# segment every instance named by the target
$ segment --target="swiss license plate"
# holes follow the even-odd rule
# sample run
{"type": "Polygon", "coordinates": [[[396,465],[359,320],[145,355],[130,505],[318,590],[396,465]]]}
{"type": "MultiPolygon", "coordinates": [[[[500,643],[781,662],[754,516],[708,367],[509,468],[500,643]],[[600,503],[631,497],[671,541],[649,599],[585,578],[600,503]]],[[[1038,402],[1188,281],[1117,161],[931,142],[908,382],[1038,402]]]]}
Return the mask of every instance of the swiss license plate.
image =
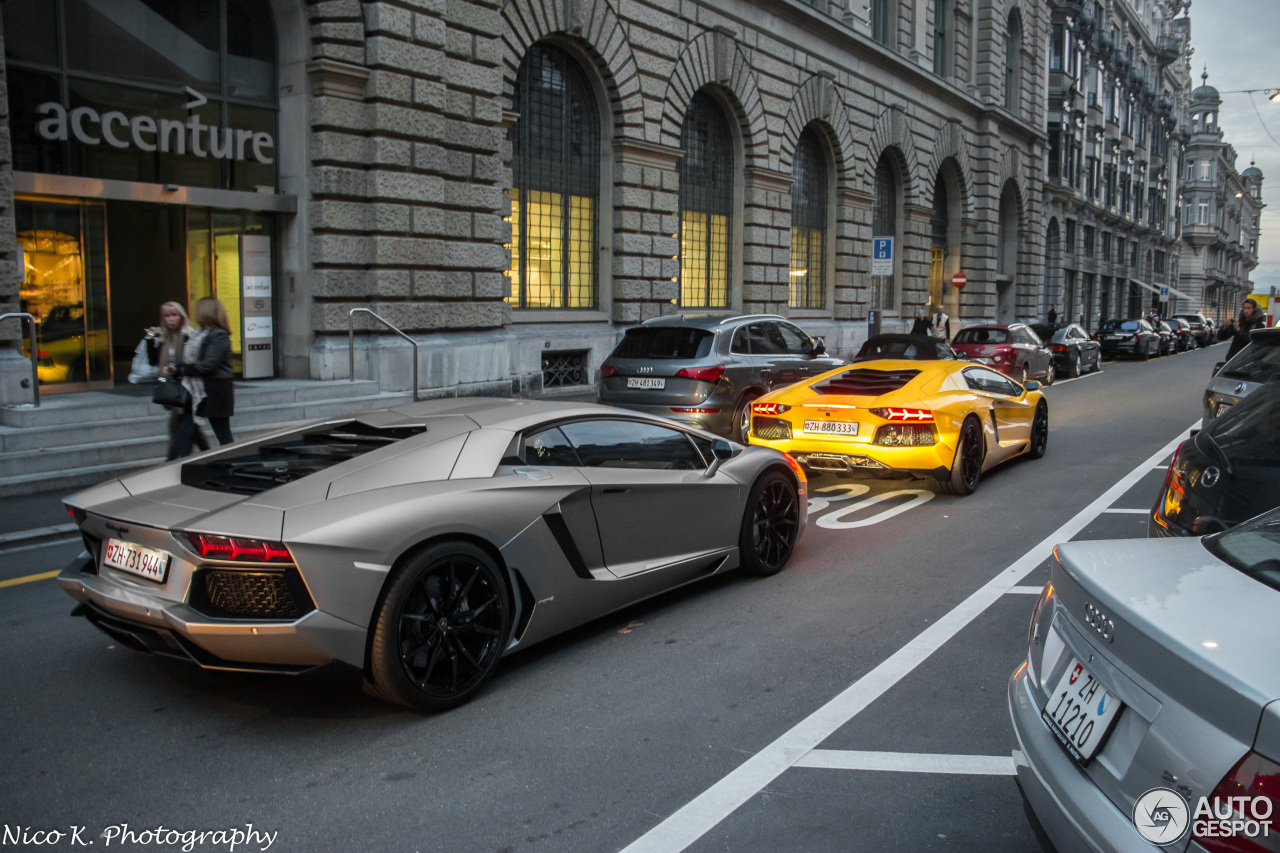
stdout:
{"type": "Polygon", "coordinates": [[[1073,658],[1042,710],[1042,718],[1075,759],[1082,763],[1088,762],[1101,744],[1122,706],[1118,698],[1105,689],[1095,676],[1088,672],[1078,659],[1073,658]]]}
{"type": "Polygon", "coordinates": [[[1221,416],[1226,411],[1233,405],[1231,402],[1220,402],[1215,409],[1215,417],[1221,416]]]}
{"type": "Polygon", "coordinates": [[[655,389],[660,390],[665,388],[665,378],[643,377],[628,377],[626,387],[640,389],[655,389]]]}
{"type": "Polygon", "coordinates": [[[805,420],[803,427],[805,433],[844,435],[856,436],[858,432],[858,422],[828,421],[805,420]]]}
{"type": "Polygon", "coordinates": [[[115,539],[108,539],[103,552],[103,564],[112,568],[131,573],[151,581],[163,584],[166,579],[171,555],[164,552],[115,539]]]}

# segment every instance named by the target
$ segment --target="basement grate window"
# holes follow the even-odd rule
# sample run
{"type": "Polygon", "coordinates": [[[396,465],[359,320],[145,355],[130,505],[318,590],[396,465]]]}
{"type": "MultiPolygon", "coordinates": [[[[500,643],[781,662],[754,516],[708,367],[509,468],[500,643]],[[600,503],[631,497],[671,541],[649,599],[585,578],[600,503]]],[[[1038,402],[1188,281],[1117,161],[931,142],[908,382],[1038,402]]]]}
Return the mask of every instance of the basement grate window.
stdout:
{"type": "Polygon", "coordinates": [[[588,385],[588,350],[577,351],[543,351],[541,359],[541,370],[544,389],[588,385]]]}

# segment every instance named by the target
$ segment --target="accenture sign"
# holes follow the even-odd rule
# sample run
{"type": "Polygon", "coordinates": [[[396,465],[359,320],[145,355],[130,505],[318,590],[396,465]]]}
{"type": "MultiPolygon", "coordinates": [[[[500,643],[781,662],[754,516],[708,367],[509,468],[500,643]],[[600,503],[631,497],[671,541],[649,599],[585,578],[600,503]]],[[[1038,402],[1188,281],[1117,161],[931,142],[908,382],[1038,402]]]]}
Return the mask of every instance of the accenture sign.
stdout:
{"type": "MultiPolygon", "coordinates": [[[[130,117],[119,111],[101,113],[92,107],[82,106],[68,110],[59,102],[44,102],[35,108],[41,118],[37,123],[37,133],[48,141],[67,141],[70,137],[85,145],[105,144],[118,150],[133,147],[145,152],[159,152],[232,160],[252,160],[264,164],[273,164],[274,139],[269,133],[247,129],[221,127],[203,124],[198,115],[192,114],[184,121],[140,115],[130,117]]],[[[206,97],[186,86],[194,100],[184,105],[189,109],[207,103],[206,97]]]]}

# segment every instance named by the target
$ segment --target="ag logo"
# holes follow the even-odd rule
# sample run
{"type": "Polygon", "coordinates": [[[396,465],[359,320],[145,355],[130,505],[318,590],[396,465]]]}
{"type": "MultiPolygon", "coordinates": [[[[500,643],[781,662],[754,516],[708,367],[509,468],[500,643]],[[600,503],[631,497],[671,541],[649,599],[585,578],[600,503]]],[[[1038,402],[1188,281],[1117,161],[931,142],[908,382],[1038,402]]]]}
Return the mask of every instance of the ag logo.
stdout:
{"type": "Polygon", "coordinates": [[[1134,806],[1132,817],[1135,826],[1142,837],[1151,843],[1163,846],[1172,844],[1180,840],[1186,832],[1189,825],[1189,813],[1187,803],[1177,792],[1169,788],[1160,787],[1151,789],[1138,798],[1134,806]]]}

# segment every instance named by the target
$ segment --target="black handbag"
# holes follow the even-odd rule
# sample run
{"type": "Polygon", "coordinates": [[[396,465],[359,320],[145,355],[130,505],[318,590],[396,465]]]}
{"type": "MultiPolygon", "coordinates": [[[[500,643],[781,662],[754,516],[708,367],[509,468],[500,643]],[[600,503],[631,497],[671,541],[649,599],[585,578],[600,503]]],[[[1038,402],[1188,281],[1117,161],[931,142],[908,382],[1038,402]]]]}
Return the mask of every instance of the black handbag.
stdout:
{"type": "Polygon", "coordinates": [[[170,408],[184,410],[191,405],[191,394],[182,384],[180,379],[172,377],[160,377],[153,386],[152,402],[170,408]]]}

